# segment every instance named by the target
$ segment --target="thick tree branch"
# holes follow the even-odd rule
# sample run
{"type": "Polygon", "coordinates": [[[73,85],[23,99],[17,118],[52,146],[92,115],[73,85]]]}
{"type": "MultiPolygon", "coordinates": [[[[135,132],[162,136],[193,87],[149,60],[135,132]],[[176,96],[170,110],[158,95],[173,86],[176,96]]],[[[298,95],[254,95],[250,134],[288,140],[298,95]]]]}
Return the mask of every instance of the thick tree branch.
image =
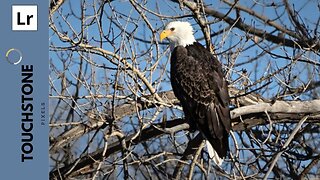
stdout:
{"type": "MultiPolygon", "coordinates": [[[[269,103],[264,103],[252,105],[241,107],[231,111],[232,118],[235,119],[241,116],[248,116],[254,114],[263,113],[265,112],[277,114],[287,114],[291,115],[296,114],[300,116],[310,115],[310,118],[317,120],[313,122],[320,122],[320,100],[314,100],[305,102],[297,101],[287,102],[281,101],[277,101],[273,104],[269,103]],[[312,114],[318,114],[313,116],[312,114]]],[[[131,135],[126,138],[126,144],[134,143],[134,144],[143,142],[148,140],[151,138],[155,138],[164,134],[170,134],[175,133],[179,131],[188,129],[189,125],[182,119],[175,120],[169,121],[165,124],[157,124],[146,129],[142,131],[140,135],[137,138],[131,139],[135,136],[131,135]]],[[[233,130],[238,131],[244,130],[249,127],[267,123],[267,119],[261,119],[259,120],[250,118],[246,119],[244,118],[242,121],[233,125],[233,130]]],[[[94,160],[98,160],[102,158],[103,147],[95,152],[87,156],[82,158],[76,166],[74,171],[78,170],[94,162],[94,160]]],[[[107,148],[106,157],[121,150],[122,145],[118,141],[107,148]]],[[[63,174],[68,171],[70,167],[73,167],[73,164],[71,164],[58,170],[52,171],[51,176],[58,176],[59,173],[63,174]]],[[[185,157],[180,160],[186,160],[188,156],[194,152],[194,143],[189,143],[189,147],[185,152],[183,157],[185,157]]],[[[174,174],[178,177],[180,174],[174,174]]],[[[176,168],[175,172],[179,172],[176,168]]],[[[279,118],[283,120],[283,117],[279,118]]]]}
{"type": "Polygon", "coordinates": [[[312,100],[310,101],[277,101],[273,103],[260,103],[255,105],[251,105],[242,107],[236,109],[231,112],[231,116],[233,119],[243,115],[253,114],[265,112],[271,113],[292,114],[298,114],[303,113],[307,114],[320,113],[320,100],[312,100]]]}

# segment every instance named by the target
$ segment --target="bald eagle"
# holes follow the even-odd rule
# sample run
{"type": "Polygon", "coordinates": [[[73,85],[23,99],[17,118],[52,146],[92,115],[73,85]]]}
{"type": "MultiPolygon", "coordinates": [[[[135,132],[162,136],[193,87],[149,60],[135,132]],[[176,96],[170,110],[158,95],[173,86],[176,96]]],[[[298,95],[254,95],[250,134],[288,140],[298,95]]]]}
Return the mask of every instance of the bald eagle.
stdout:
{"type": "Polygon", "coordinates": [[[200,43],[196,42],[191,24],[187,22],[174,21],[169,23],[161,33],[160,38],[161,41],[166,38],[170,40],[171,54],[171,63],[170,76],[172,88],[175,95],[179,100],[182,106],[184,112],[185,118],[189,123],[191,129],[198,130],[206,140],[207,147],[210,158],[213,159],[216,164],[221,165],[229,150],[228,139],[231,126],[229,104],[229,97],[227,85],[220,62],[205,48],[200,43]]]}

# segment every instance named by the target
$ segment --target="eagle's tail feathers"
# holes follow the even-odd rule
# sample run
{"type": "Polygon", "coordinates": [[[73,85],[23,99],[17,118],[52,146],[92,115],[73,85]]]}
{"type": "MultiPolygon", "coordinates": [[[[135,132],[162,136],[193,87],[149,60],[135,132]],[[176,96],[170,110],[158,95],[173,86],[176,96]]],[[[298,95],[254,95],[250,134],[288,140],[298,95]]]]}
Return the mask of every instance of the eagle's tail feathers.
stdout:
{"type": "Polygon", "coordinates": [[[206,139],[206,144],[209,155],[209,156],[215,163],[216,164],[219,166],[221,166],[223,162],[224,158],[220,158],[218,154],[213,148],[209,141],[207,140],[206,139]]]}

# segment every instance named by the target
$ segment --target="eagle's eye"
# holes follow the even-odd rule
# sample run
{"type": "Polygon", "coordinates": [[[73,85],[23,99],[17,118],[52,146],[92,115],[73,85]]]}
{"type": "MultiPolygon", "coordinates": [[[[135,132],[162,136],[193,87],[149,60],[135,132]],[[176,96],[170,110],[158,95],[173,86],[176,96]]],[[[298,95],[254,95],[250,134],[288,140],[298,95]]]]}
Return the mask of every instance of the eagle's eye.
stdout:
{"type": "Polygon", "coordinates": [[[173,27],[169,29],[172,31],[174,31],[176,29],[173,27]]]}

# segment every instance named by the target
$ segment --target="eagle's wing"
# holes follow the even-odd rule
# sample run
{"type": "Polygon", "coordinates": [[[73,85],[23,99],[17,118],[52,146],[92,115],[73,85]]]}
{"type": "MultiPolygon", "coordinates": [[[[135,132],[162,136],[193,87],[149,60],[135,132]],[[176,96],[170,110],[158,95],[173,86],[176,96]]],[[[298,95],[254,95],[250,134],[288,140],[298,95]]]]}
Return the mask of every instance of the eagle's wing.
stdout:
{"type": "Polygon", "coordinates": [[[193,122],[206,138],[221,157],[225,157],[228,150],[228,136],[230,129],[230,116],[228,104],[229,104],[229,98],[226,79],[225,81],[220,62],[208,51],[201,44],[197,44],[194,46],[187,46],[187,48],[180,46],[176,47],[172,54],[171,61],[171,81],[174,93],[181,102],[186,118],[193,122]]]}

